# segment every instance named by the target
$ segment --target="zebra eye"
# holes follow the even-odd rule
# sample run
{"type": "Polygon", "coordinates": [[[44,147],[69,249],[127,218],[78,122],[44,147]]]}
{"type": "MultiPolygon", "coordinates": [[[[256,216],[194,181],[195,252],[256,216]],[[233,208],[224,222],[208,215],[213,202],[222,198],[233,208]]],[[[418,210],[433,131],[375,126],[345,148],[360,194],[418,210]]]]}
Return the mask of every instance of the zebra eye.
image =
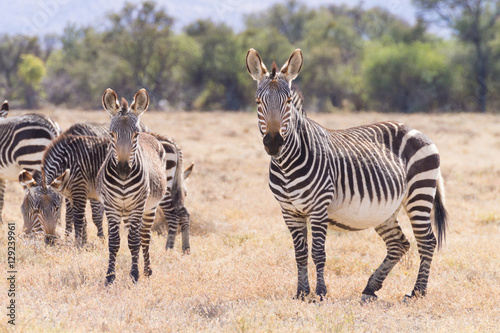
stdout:
{"type": "Polygon", "coordinates": [[[293,99],[290,97],[289,99],[288,97],[287,103],[291,103],[293,99]]]}
{"type": "Polygon", "coordinates": [[[256,103],[259,104],[261,104],[261,100],[260,99],[256,99],[256,103]]]}

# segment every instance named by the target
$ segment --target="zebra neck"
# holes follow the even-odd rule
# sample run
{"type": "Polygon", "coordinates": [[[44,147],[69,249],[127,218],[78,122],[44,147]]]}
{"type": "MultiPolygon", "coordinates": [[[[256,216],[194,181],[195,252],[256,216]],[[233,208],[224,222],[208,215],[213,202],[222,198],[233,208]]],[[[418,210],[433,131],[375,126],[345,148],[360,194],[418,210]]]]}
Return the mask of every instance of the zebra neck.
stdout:
{"type": "Polygon", "coordinates": [[[301,109],[297,110],[293,104],[292,116],[288,135],[285,137],[283,146],[279,152],[278,156],[272,158],[272,162],[278,166],[282,169],[286,169],[287,166],[293,164],[293,161],[300,157],[303,144],[301,137],[302,132],[305,122],[306,118],[304,114],[301,109]]]}

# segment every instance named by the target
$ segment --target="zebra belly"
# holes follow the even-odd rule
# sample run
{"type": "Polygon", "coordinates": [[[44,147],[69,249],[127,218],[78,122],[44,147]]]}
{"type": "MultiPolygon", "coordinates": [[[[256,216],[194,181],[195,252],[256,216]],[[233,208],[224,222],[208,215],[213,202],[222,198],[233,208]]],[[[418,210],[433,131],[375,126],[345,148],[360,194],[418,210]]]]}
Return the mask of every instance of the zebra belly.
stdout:
{"type": "Polygon", "coordinates": [[[353,200],[350,202],[339,203],[334,201],[328,208],[329,225],[332,229],[340,231],[353,231],[366,229],[371,227],[375,227],[383,223],[387,220],[400,208],[403,198],[403,196],[392,201],[376,201],[364,200],[360,202],[359,200],[353,200]]]}

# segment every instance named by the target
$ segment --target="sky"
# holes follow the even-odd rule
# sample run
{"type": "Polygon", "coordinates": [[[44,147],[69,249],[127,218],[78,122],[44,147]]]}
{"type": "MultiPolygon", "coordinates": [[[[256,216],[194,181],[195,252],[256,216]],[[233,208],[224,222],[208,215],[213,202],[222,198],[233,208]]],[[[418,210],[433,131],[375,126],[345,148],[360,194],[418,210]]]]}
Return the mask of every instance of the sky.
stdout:
{"type": "MultiPolygon", "coordinates": [[[[61,33],[68,24],[74,24],[78,27],[91,25],[99,27],[99,22],[103,22],[107,13],[119,11],[125,2],[138,3],[142,0],[0,0],[0,7],[2,11],[2,22],[0,26],[0,33],[39,35],[40,36],[50,33],[61,33]]],[[[247,14],[264,10],[272,5],[283,1],[273,0],[157,0],[158,4],[166,9],[167,13],[175,18],[174,30],[179,31],[188,24],[200,18],[210,18],[217,22],[223,22],[232,27],[237,32],[242,31],[244,27],[243,16],[247,14]]],[[[367,8],[378,6],[382,7],[399,16],[410,23],[414,23],[416,10],[411,4],[411,0],[365,0],[362,5],[367,8]]],[[[348,4],[352,6],[358,2],[346,0],[310,0],[302,2],[313,8],[328,4],[348,4]]],[[[434,28],[434,33],[443,34],[434,28]]]]}

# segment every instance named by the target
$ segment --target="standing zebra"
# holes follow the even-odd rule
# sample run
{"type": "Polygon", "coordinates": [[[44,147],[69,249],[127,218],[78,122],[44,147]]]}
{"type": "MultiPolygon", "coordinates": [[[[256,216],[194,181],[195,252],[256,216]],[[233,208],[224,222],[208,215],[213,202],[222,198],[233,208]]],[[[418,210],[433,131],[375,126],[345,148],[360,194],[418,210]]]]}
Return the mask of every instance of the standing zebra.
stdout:
{"type": "Polygon", "coordinates": [[[404,299],[425,295],[432,257],[436,244],[441,245],[445,237],[446,225],[446,211],[444,207],[444,190],[440,168],[440,158],[436,146],[423,134],[401,123],[395,122],[384,122],[342,130],[328,130],[308,118],[302,108],[302,102],[297,92],[291,90],[291,84],[301,70],[303,59],[301,50],[295,50],[280,71],[274,62],[269,73],[259,55],[253,48],[247,52],[246,63],[249,73],[258,83],[256,98],[260,130],[266,152],[271,156],[269,182],[271,190],[281,206],[283,217],[293,239],[298,272],[298,284],[296,297],[302,299],[310,292],[307,269],[308,251],[306,222],[310,221],[312,233],[312,257],[316,267],[317,277],[316,293],[322,300],[327,292],[324,277],[326,232],[329,225],[337,230],[355,231],[373,227],[387,245],[387,256],[377,270],[371,275],[361,297],[362,302],[376,300],[376,294],[388,274],[410,246],[397,221],[398,212],[403,206],[410,219],[420,255],[420,267],[414,290],[404,299]],[[438,236],[437,243],[431,225],[431,213],[434,209],[434,222],[438,236]]]}
{"type": "Polygon", "coordinates": [[[20,172],[24,169],[31,171],[40,171],[41,163],[43,152],[46,147],[60,132],[60,128],[58,124],[45,115],[37,114],[29,114],[8,118],[9,106],[6,100],[0,108],[0,224],[2,221],[2,213],[4,202],[4,196],[6,180],[17,181],[20,172]]]}
{"type": "Polygon", "coordinates": [[[108,221],[109,239],[109,264],[106,279],[106,284],[114,283],[115,275],[115,263],[120,244],[119,226],[122,218],[128,219],[128,244],[132,258],[132,264],[130,275],[135,283],[139,277],[138,263],[139,253],[142,244],[144,262],[144,275],[149,276],[152,272],[150,267],[149,246],[151,235],[151,226],[154,220],[157,206],[166,193],[167,187],[167,180],[166,171],[167,157],[164,149],[160,142],[152,135],[145,133],[140,133],[139,120],[140,115],[145,112],[149,104],[149,97],[145,89],[138,90],[129,109],[128,103],[123,98],[120,106],[117,100],[117,96],[113,90],[107,88],[102,99],[104,108],[111,116],[110,130],[112,135],[110,147],[106,158],[97,176],[97,189],[100,200],[104,205],[108,221]]]}

